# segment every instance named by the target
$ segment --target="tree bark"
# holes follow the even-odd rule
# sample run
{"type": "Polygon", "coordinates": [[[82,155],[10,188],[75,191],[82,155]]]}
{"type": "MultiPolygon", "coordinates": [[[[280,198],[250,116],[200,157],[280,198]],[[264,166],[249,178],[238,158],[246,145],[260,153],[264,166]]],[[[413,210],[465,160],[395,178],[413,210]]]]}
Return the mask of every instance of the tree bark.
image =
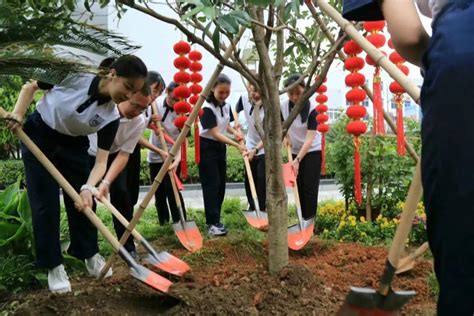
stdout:
{"type": "MultiPolygon", "coordinates": [[[[269,269],[270,273],[277,273],[288,264],[288,254],[287,231],[288,223],[286,190],[283,180],[281,146],[282,148],[282,131],[280,113],[280,104],[278,90],[278,82],[276,82],[273,72],[273,67],[270,60],[267,46],[265,44],[265,30],[260,26],[252,25],[252,31],[260,60],[259,69],[259,73],[262,89],[261,93],[263,106],[266,109],[264,121],[265,127],[265,133],[263,141],[265,147],[266,181],[267,196],[266,207],[268,212],[269,224],[268,239],[269,237],[269,269]]],[[[251,5],[249,12],[253,19],[263,22],[263,10],[251,5]]]]}

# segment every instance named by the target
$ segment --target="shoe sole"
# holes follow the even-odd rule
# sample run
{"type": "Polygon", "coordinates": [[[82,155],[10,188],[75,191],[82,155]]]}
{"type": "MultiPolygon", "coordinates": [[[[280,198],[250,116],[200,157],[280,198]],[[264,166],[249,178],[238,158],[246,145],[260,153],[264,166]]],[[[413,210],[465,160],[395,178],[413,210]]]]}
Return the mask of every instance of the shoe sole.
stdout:
{"type": "Polygon", "coordinates": [[[50,291],[54,294],[64,294],[70,292],[71,292],[71,288],[69,285],[69,287],[61,289],[53,290],[50,289],[50,291]]]}

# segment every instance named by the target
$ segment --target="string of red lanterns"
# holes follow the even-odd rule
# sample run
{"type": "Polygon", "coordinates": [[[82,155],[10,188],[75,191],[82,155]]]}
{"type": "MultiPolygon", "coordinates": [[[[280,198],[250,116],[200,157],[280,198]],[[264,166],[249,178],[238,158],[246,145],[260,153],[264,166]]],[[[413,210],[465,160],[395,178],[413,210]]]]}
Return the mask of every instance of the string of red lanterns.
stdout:
{"type": "MultiPolygon", "coordinates": [[[[406,150],[404,142],[404,126],[403,113],[404,99],[403,95],[405,92],[404,88],[397,82],[395,81],[389,85],[390,92],[394,94],[394,98],[393,99],[396,104],[397,117],[396,121],[397,125],[397,151],[398,155],[402,156],[406,154],[406,150]]],[[[405,60],[401,57],[399,53],[393,50],[389,57],[390,61],[396,65],[405,75],[409,75],[409,68],[404,64],[405,60]]],[[[390,38],[388,45],[391,49],[394,49],[393,43],[390,38]]]]}
{"type": "MultiPolygon", "coordinates": [[[[385,127],[383,114],[382,87],[382,83],[380,75],[381,68],[374,61],[368,54],[366,58],[367,65],[368,64],[375,67],[373,78],[373,129],[374,135],[385,135],[385,127]]],[[[365,30],[370,33],[365,38],[371,43],[378,49],[384,46],[386,41],[385,36],[381,33],[385,26],[385,21],[381,20],[382,21],[372,21],[364,22],[363,26],[365,30]]]]}
{"type": "MultiPolygon", "coordinates": [[[[189,53],[191,49],[190,44],[184,41],[178,41],[173,47],[174,52],[179,55],[174,61],[174,65],[179,71],[174,75],[173,79],[178,85],[173,92],[174,97],[180,100],[174,104],[174,111],[178,114],[174,122],[175,126],[179,129],[183,128],[187,120],[187,115],[192,109],[191,105],[186,100],[191,96],[191,89],[186,85],[190,82],[191,78],[190,74],[186,71],[192,64],[190,60],[185,55],[189,53]]],[[[185,180],[187,177],[187,150],[186,141],[184,141],[181,146],[181,175],[185,180]]]]}
{"type": "MultiPolygon", "coordinates": [[[[192,72],[190,76],[190,81],[193,83],[190,88],[192,95],[189,99],[189,103],[194,106],[199,100],[199,95],[203,89],[199,83],[204,79],[200,73],[201,68],[202,70],[202,65],[199,61],[202,59],[202,55],[198,50],[193,50],[188,54],[188,58],[192,61],[190,68],[192,72]]],[[[200,119],[198,118],[202,116],[202,109],[200,109],[199,114],[194,123],[194,133],[195,155],[195,163],[198,165],[200,162],[200,141],[199,128],[198,124],[200,119]]]]}
{"type": "Polygon", "coordinates": [[[321,151],[322,155],[321,172],[322,176],[326,174],[325,153],[325,136],[329,129],[329,125],[325,123],[330,119],[326,113],[328,111],[328,107],[325,103],[329,100],[326,94],[327,90],[327,86],[324,84],[326,81],[326,77],[320,86],[317,91],[319,93],[316,97],[316,101],[318,104],[316,107],[317,114],[316,119],[318,123],[317,127],[317,131],[321,133],[321,151]]]}
{"type": "Polygon", "coordinates": [[[354,190],[356,202],[360,205],[362,202],[361,179],[361,172],[360,168],[361,164],[360,157],[360,135],[367,131],[367,126],[361,119],[366,116],[367,112],[366,108],[360,104],[366,99],[366,91],[359,87],[365,84],[365,76],[359,72],[364,66],[364,60],[356,55],[362,53],[362,50],[356,42],[350,39],[344,46],[344,51],[348,57],[345,61],[344,65],[346,70],[352,72],[346,76],[345,81],[346,85],[352,88],[346,93],[346,99],[350,104],[346,111],[347,116],[352,120],[346,125],[346,131],[353,136],[354,150],[354,190]]]}

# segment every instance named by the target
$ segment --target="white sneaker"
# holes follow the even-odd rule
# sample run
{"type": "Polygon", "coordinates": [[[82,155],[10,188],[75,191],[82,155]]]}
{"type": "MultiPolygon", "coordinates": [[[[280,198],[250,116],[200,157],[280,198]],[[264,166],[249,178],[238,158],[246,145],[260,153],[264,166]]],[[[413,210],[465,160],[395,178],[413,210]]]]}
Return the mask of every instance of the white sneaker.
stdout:
{"type": "MultiPolygon", "coordinates": [[[[104,257],[98,253],[93,256],[92,257],[85,260],[85,263],[87,270],[91,276],[97,277],[98,279],[100,275],[102,270],[106,263],[104,257]]],[[[110,268],[107,272],[105,276],[105,278],[111,277],[112,275],[112,268],[110,268]]]]}
{"type": "Polygon", "coordinates": [[[50,270],[48,272],[48,284],[50,291],[54,293],[61,294],[69,292],[71,292],[71,285],[63,264],[61,264],[50,270]]]}
{"type": "Polygon", "coordinates": [[[208,235],[212,237],[217,236],[225,236],[227,233],[227,231],[224,231],[222,230],[218,227],[214,225],[209,225],[208,230],[208,235]]]}

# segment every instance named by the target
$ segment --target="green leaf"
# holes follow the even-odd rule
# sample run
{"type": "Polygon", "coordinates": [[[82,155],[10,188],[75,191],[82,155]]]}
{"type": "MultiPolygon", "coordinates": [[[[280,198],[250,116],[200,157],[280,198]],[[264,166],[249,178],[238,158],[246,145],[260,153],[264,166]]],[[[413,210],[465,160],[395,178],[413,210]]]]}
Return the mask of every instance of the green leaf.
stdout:
{"type": "Polygon", "coordinates": [[[19,237],[23,231],[24,229],[23,224],[15,223],[0,222],[0,247],[4,246],[8,244],[19,237]]]}
{"type": "Polygon", "coordinates": [[[21,219],[25,224],[26,225],[26,229],[30,232],[32,232],[32,218],[31,209],[26,191],[23,191],[20,195],[17,209],[17,213],[18,213],[21,219]]]}
{"type": "Polygon", "coordinates": [[[234,34],[238,32],[239,26],[236,19],[229,15],[225,15],[218,18],[217,22],[219,26],[223,28],[226,31],[232,34],[234,34]]]}
{"type": "Polygon", "coordinates": [[[217,15],[216,8],[212,6],[206,6],[202,11],[202,12],[209,20],[213,20],[216,16],[217,15]]]}
{"type": "Polygon", "coordinates": [[[6,206],[11,204],[12,203],[17,199],[18,194],[20,190],[20,184],[17,180],[17,182],[13,184],[8,187],[2,192],[0,194],[0,211],[6,206]]]}
{"type": "Polygon", "coordinates": [[[196,7],[186,13],[185,15],[181,16],[181,20],[185,20],[192,16],[196,15],[197,14],[202,11],[205,7],[202,5],[197,5],[196,7]]]}
{"type": "Polygon", "coordinates": [[[290,17],[292,9],[291,3],[287,3],[289,4],[286,4],[284,10],[283,15],[283,19],[286,23],[290,17]]]}
{"type": "MultiPolygon", "coordinates": [[[[245,26],[248,26],[250,23],[251,18],[247,12],[242,10],[234,10],[236,11],[232,11],[229,15],[236,19],[236,22],[241,24],[245,26]]],[[[238,28],[238,25],[237,26],[238,28]]]]}
{"type": "Polygon", "coordinates": [[[220,29],[217,25],[213,33],[212,39],[214,47],[214,48],[218,53],[220,50],[220,29]]]}
{"type": "Polygon", "coordinates": [[[213,22],[211,20],[206,26],[203,32],[202,36],[202,40],[205,41],[205,37],[207,33],[210,29],[211,25],[212,27],[213,22]]]}
{"type": "Polygon", "coordinates": [[[249,3],[255,5],[262,7],[265,7],[271,4],[273,0],[249,0],[249,3]]]}

